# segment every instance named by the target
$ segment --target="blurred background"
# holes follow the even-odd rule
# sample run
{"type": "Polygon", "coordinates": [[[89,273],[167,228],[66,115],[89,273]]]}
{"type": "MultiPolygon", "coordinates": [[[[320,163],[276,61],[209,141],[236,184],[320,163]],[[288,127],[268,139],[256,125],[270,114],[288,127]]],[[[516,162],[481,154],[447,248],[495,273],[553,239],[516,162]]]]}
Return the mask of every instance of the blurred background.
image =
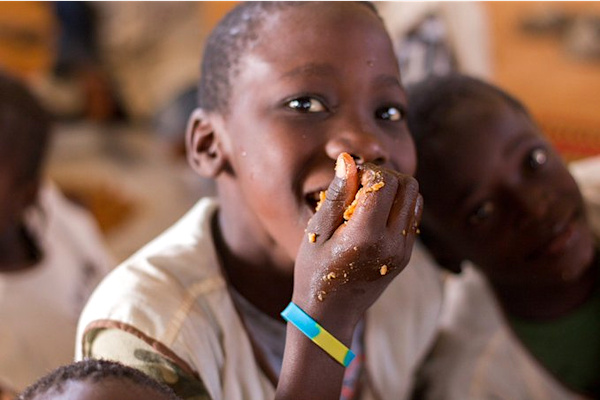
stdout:
{"type": "MultiPolygon", "coordinates": [[[[54,115],[57,122],[47,173],[71,199],[87,207],[97,219],[110,249],[119,262],[174,222],[201,196],[214,193],[211,183],[198,177],[188,168],[183,149],[183,136],[189,112],[193,109],[203,43],[210,29],[236,2],[0,2],[0,68],[25,80],[54,115]]],[[[600,154],[600,2],[468,2],[376,2],[395,42],[405,85],[429,75],[458,71],[489,79],[523,100],[565,159],[570,161],[600,154]]]]}

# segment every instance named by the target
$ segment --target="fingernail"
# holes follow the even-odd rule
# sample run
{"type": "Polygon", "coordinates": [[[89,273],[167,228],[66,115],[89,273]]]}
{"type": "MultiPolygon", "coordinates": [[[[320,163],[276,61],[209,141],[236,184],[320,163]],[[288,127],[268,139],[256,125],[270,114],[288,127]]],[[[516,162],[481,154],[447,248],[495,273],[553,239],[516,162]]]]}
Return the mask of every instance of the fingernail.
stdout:
{"type": "Polygon", "coordinates": [[[420,217],[423,206],[423,200],[421,196],[419,195],[416,202],[414,210],[414,216],[420,220],[419,216],[420,217]]]}
{"type": "Polygon", "coordinates": [[[347,162],[346,157],[351,157],[346,153],[341,153],[338,157],[336,161],[335,172],[337,177],[341,179],[346,179],[347,177],[347,162]]]}

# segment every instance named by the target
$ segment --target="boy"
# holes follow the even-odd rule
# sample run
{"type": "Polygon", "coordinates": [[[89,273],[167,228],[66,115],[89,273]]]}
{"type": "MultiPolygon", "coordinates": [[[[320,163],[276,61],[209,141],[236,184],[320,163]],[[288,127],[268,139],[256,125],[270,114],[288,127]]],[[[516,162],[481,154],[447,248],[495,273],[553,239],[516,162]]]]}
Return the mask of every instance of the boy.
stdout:
{"type": "Polygon", "coordinates": [[[200,175],[216,179],[219,200],[204,199],[180,222],[117,269],[94,295],[80,319],[79,356],[115,358],[148,371],[171,384],[181,397],[220,399],[321,398],[403,398],[410,391],[412,374],[434,335],[440,296],[435,270],[410,268],[402,273],[402,279],[391,281],[407,264],[422,210],[416,181],[410,176],[415,166],[414,148],[404,120],[405,96],[390,39],[375,10],[366,3],[260,2],[242,4],[225,17],[209,38],[204,56],[198,108],[190,119],[187,141],[189,162],[200,175]],[[345,212],[360,187],[358,164],[365,184],[352,215],[345,212]],[[338,354],[327,344],[315,345],[321,335],[329,336],[338,354]],[[279,316],[283,309],[291,322],[286,328],[279,316]],[[304,318],[303,330],[296,328],[297,318],[304,318]]]}
{"type": "Polygon", "coordinates": [[[556,152],[544,138],[523,105],[496,87],[466,76],[451,76],[429,80],[410,88],[409,126],[417,145],[418,163],[417,175],[427,207],[423,216],[422,239],[440,264],[453,271],[460,271],[464,260],[472,263],[458,278],[449,280],[442,319],[443,329],[425,372],[427,399],[575,399],[600,397],[600,309],[598,227],[593,231],[587,219],[583,199],[576,183],[556,152]]]}
{"type": "Polygon", "coordinates": [[[178,400],[178,398],[169,387],[156,381],[138,370],[118,363],[105,360],[86,359],[82,361],[59,367],[31,385],[19,396],[17,400],[50,400],[54,399],[67,400],[136,400],[140,399],[149,400],[178,400]]]}

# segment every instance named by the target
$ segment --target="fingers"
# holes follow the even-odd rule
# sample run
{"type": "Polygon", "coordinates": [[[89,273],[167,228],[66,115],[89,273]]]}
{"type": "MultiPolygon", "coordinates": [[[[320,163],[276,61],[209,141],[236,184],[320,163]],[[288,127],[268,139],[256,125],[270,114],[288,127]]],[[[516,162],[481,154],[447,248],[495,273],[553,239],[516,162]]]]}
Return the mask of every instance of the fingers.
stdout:
{"type": "Polygon", "coordinates": [[[418,232],[423,206],[423,199],[419,192],[419,186],[415,178],[404,176],[400,178],[398,190],[394,203],[390,212],[388,223],[389,228],[395,233],[400,232],[402,236],[407,236],[410,234],[418,234],[418,232]]]}
{"type": "Polygon", "coordinates": [[[360,174],[353,158],[348,153],[341,153],[336,162],[336,172],[318,211],[309,222],[307,229],[310,241],[324,241],[329,240],[340,227],[344,227],[345,234],[359,238],[380,237],[384,234],[390,234],[394,236],[414,236],[417,232],[421,217],[423,201],[420,195],[417,181],[412,177],[372,165],[364,166],[360,174]]]}
{"type": "Polygon", "coordinates": [[[346,208],[350,205],[354,198],[359,186],[358,170],[354,159],[347,153],[341,153],[337,158],[335,170],[335,175],[327,190],[325,199],[322,202],[318,211],[309,222],[307,229],[308,232],[318,234],[320,238],[326,240],[330,238],[336,230],[343,222],[343,215],[346,208]]]}
{"type": "Polygon", "coordinates": [[[395,172],[378,168],[373,166],[363,169],[362,182],[363,186],[358,194],[356,204],[351,216],[348,221],[346,229],[352,230],[355,229],[363,232],[380,233],[386,228],[388,218],[393,204],[397,195],[398,185],[397,177],[395,172]]]}
{"type": "MultiPolygon", "coordinates": [[[[416,233],[420,222],[423,203],[419,190],[418,182],[412,177],[388,170],[377,169],[369,172],[370,176],[363,180],[363,189],[351,219],[348,221],[346,229],[364,234],[377,235],[387,232],[392,235],[401,235],[405,237],[416,233]]],[[[367,176],[367,171],[363,174],[367,176]]]]}
{"type": "Polygon", "coordinates": [[[395,226],[391,229],[395,236],[399,230],[403,238],[405,239],[400,246],[403,246],[403,263],[407,264],[409,261],[411,256],[414,243],[419,232],[419,228],[423,210],[423,199],[421,195],[417,193],[417,196],[414,203],[414,207],[401,211],[398,218],[394,221],[395,226]],[[403,216],[405,212],[409,213],[404,218],[403,216]]]}

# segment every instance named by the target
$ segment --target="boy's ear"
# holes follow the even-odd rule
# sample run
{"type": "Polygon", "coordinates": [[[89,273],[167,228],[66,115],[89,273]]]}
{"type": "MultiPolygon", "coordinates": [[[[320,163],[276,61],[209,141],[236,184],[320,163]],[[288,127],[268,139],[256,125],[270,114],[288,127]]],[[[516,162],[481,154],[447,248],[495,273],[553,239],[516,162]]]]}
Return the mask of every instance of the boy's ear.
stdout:
{"type": "Polygon", "coordinates": [[[205,112],[202,108],[197,108],[191,114],[188,122],[186,134],[186,149],[188,162],[197,173],[205,177],[214,178],[219,175],[226,165],[226,159],[220,137],[216,132],[216,127],[212,119],[214,116],[205,112]]]}

